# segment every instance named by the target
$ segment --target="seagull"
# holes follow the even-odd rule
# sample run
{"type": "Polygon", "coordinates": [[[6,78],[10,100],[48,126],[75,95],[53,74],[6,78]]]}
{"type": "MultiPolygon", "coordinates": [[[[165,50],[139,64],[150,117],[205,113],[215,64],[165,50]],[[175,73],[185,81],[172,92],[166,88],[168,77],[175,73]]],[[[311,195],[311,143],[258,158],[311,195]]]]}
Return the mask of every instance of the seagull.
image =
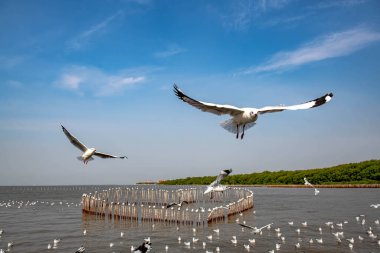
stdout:
{"type": "Polygon", "coordinates": [[[240,138],[243,139],[245,130],[255,125],[255,121],[257,120],[259,115],[267,113],[280,112],[286,110],[294,110],[307,109],[317,107],[322,105],[328,102],[332,99],[333,95],[332,93],[328,93],[323,96],[318,98],[301,104],[289,106],[268,106],[260,108],[241,108],[230,105],[226,105],[210,103],[199,101],[192,98],[183,93],[176,84],[173,85],[174,92],[177,97],[183,101],[203,111],[212,113],[218,115],[229,114],[232,118],[226,121],[221,123],[221,126],[228,131],[236,134],[236,138],[238,139],[240,130],[242,131],[240,138]]]}
{"type": "Polygon", "coordinates": [[[81,253],[85,252],[85,248],[82,246],[79,248],[78,249],[75,253],[81,253]]]}
{"type": "Polygon", "coordinates": [[[182,202],[178,203],[173,202],[167,205],[166,208],[171,208],[169,207],[176,206],[181,207],[184,203],[187,204],[189,203],[186,201],[180,201],[182,202]]]}
{"type": "Polygon", "coordinates": [[[260,228],[254,227],[240,223],[238,223],[240,226],[245,227],[251,229],[252,229],[253,233],[260,233],[262,230],[263,229],[267,227],[270,227],[273,223],[268,224],[260,228]]]}
{"type": "Polygon", "coordinates": [[[209,185],[204,193],[205,194],[212,192],[211,193],[211,200],[213,197],[213,192],[222,192],[230,188],[226,186],[224,186],[220,184],[221,180],[228,176],[232,171],[232,169],[225,169],[227,170],[222,170],[220,173],[217,177],[215,181],[214,181],[209,185]]]}
{"type": "Polygon", "coordinates": [[[151,242],[144,241],[138,248],[134,249],[134,252],[139,253],[145,253],[151,250],[152,249],[151,244],[151,242]]]}
{"type": "Polygon", "coordinates": [[[63,131],[66,136],[72,144],[83,152],[82,156],[79,156],[78,159],[83,161],[84,165],[88,163],[88,161],[93,160],[92,156],[94,155],[103,158],[118,158],[123,159],[128,157],[124,156],[116,156],[108,154],[97,152],[95,148],[88,148],[83,144],[74,136],[70,134],[65,127],[61,125],[63,131]]]}
{"type": "Polygon", "coordinates": [[[315,194],[316,195],[320,194],[319,193],[319,191],[316,187],[315,189],[315,186],[308,181],[306,177],[304,177],[304,184],[310,186],[314,188],[315,194]]]}

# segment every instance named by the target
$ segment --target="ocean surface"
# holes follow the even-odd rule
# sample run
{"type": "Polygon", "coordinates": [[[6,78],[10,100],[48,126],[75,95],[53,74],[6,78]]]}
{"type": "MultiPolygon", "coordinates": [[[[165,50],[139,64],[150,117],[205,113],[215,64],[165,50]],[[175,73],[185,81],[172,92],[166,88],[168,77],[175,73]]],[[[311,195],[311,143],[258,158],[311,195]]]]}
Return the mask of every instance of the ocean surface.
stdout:
{"type": "Polygon", "coordinates": [[[110,220],[88,215],[82,214],[80,201],[82,194],[108,189],[109,186],[26,186],[24,187],[0,187],[0,230],[4,230],[0,237],[0,249],[7,250],[9,241],[14,243],[9,252],[74,252],[82,245],[86,248],[86,252],[131,252],[131,246],[139,246],[144,239],[150,237],[153,249],[149,252],[216,252],[217,247],[223,252],[280,252],[380,252],[380,225],[376,224],[380,218],[380,208],[373,208],[369,205],[380,203],[380,189],[320,189],[320,194],[314,197],[314,190],[309,188],[251,188],[254,192],[254,208],[243,213],[229,218],[228,220],[203,226],[181,225],[156,222],[139,222],[127,220],[110,220]],[[263,229],[261,234],[255,234],[237,224],[237,221],[252,226],[260,227],[273,222],[271,229],[263,229]],[[339,244],[333,233],[342,232],[339,244]],[[348,239],[355,239],[351,250],[348,239]],[[233,244],[230,239],[236,235],[237,243],[233,244]],[[53,239],[60,239],[59,243],[54,247],[53,239]],[[325,222],[332,222],[334,228],[327,226],[325,222]],[[255,238],[255,244],[251,244],[248,240],[255,238]],[[367,234],[370,229],[373,235],[373,239],[367,234]],[[280,243],[280,249],[276,251],[276,243],[280,243]],[[244,244],[251,246],[249,250],[245,249],[244,244]],[[193,244],[193,237],[200,240],[193,244]],[[280,236],[274,229],[280,228],[280,236]],[[186,247],[183,242],[192,242],[186,247]],[[322,239],[323,243],[318,243],[316,239],[322,239]],[[213,231],[219,228],[219,234],[213,231]],[[294,247],[299,242],[300,248],[294,247]],[[306,221],[307,227],[301,224],[306,221]],[[212,234],[212,239],[207,238],[212,234]],[[342,222],[342,228],[338,227],[342,222]],[[180,235],[181,241],[177,241],[180,235]],[[48,249],[49,243],[52,248],[48,249]],[[293,225],[288,224],[292,221],[293,225]]]}

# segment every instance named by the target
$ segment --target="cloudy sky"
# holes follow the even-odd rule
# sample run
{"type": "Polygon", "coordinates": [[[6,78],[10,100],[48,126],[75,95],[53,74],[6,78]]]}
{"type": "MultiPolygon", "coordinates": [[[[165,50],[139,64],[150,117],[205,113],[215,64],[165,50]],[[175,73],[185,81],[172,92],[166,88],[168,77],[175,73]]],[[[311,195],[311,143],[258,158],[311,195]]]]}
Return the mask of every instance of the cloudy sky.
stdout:
{"type": "Polygon", "coordinates": [[[96,1],[40,1],[2,0],[0,7],[0,185],[107,184],[132,184],[141,180],[153,180],[193,176],[216,175],[220,169],[233,168],[235,174],[284,169],[306,169],[379,158],[380,142],[380,1],[374,0],[301,1],[291,0],[187,1],[122,0],[96,1]],[[262,115],[255,126],[247,131],[243,142],[217,124],[229,117],[204,113],[178,100],[171,91],[174,82],[190,96],[203,101],[247,107],[301,103],[333,91],[334,99],[326,105],[315,109],[262,115]],[[61,129],[60,123],[87,145],[112,154],[129,156],[129,160],[108,160],[96,159],[85,166],[75,158],[81,153],[68,142],[61,129]]]}

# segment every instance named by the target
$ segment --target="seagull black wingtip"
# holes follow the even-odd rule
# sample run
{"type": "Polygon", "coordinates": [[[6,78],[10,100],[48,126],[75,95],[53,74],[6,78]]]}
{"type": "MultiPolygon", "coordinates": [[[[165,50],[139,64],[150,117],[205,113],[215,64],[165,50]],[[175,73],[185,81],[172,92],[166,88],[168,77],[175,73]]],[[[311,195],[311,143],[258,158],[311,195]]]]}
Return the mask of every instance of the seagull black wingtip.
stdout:
{"type": "Polygon", "coordinates": [[[183,98],[186,96],[179,88],[175,83],[173,86],[173,90],[175,94],[180,100],[184,100],[183,98]]]}

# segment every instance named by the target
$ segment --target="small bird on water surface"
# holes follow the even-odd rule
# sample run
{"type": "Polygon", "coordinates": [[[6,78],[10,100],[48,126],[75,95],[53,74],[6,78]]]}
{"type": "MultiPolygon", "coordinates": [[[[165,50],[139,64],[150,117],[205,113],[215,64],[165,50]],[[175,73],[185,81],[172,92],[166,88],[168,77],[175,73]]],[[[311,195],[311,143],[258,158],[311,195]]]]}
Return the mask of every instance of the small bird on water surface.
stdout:
{"type": "Polygon", "coordinates": [[[123,159],[128,157],[124,156],[116,156],[99,152],[97,152],[95,148],[88,148],[83,144],[74,136],[69,132],[67,130],[64,126],[61,125],[63,131],[66,136],[72,144],[83,152],[82,156],[78,157],[78,159],[83,161],[84,165],[88,163],[88,161],[93,160],[93,155],[106,159],[107,158],[118,158],[123,159]]]}
{"type": "Polygon", "coordinates": [[[243,133],[239,137],[243,139],[245,130],[255,125],[255,122],[258,118],[258,116],[267,113],[280,112],[286,110],[293,110],[308,109],[320,106],[328,102],[332,99],[333,95],[332,93],[328,93],[323,96],[318,98],[301,104],[289,106],[268,106],[260,108],[241,108],[229,105],[216,104],[199,101],[192,98],[188,96],[181,91],[178,86],[174,84],[174,92],[177,97],[183,101],[205,112],[209,112],[214,114],[219,115],[229,114],[232,118],[222,123],[221,122],[221,126],[228,131],[236,134],[236,137],[238,140],[240,131],[243,133]]]}

